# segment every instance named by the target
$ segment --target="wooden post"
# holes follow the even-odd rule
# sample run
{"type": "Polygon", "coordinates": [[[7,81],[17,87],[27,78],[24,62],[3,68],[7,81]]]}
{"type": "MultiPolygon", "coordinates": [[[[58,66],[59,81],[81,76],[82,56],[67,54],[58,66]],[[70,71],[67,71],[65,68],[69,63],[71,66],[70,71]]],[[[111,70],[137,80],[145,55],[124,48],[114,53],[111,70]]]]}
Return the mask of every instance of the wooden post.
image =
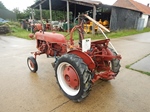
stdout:
{"type": "Polygon", "coordinates": [[[40,12],[40,18],[42,23],[42,18],[43,20],[42,15],[42,8],[41,4],[39,4],[40,12]]]}
{"type": "Polygon", "coordinates": [[[52,11],[51,0],[49,0],[49,5],[50,17],[50,24],[52,21],[52,11]]]}
{"type": "Polygon", "coordinates": [[[73,5],[75,5],[74,12],[74,18],[72,19],[75,19],[77,14],[76,11],[76,4],[73,5]]]}
{"type": "MultiPolygon", "coordinates": [[[[34,24],[34,13],[33,9],[31,9],[32,13],[31,11],[32,15],[32,19],[31,24],[34,24]]],[[[33,31],[33,29],[31,25],[31,34],[33,31]]]]}
{"type": "Polygon", "coordinates": [[[32,12],[32,20],[34,20],[34,13],[33,9],[30,10],[32,10],[31,14],[32,12]]]}
{"type": "MultiPolygon", "coordinates": [[[[96,6],[94,4],[93,9],[93,19],[96,20],[96,6]]],[[[95,24],[93,22],[92,29],[92,34],[95,34],[95,24]]]]}
{"type": "Polygon", "coordinates": [[[69,16],[69,0],[67,0],[67,21],[68,31],[67,31],[68,33],[70,29],[69,16]]]}
{"type": "Polygon", "coordinates": [[[51,31],[53,29],[52,20],[52,11],[51,0],[49,0],[49,6],[50,18],[50,25],[51,29],[50,27],[51,31]]]}

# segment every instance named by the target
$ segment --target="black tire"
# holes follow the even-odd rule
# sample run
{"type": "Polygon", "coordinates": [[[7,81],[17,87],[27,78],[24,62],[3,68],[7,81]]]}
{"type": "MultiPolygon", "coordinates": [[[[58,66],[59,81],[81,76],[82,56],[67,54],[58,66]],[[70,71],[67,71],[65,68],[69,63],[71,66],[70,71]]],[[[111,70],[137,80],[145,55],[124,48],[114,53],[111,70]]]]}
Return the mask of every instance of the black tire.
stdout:
{"type": "MultiPolygon", "coordinates": [[[[110,66],[111,71],[115,73],[114,75],[115,75],[116,77],[119,72],[121,66],[120,65],[120,60],[116,58],[115,58],[110,61],[106,61],[105,64],[108,66],[110,66]],[[110,64],[108,63],[110,62],[110,64]]],[[[116,56],[117,54],[113,49],[109,48],[108,49],[112,52],[113,56],[116,56]]],[[[106,81],[111,80],[109,79],[101,78],[101,80],[106,81]]]]}
{"type": "MultiPolygon", "coordinates": [[[[111,59],[111,63],[112,67],[111,67],[113,72],[115,73],[115,76],[118,74],[121,66],[120,64],[120,60],[116,58],[112,60],[111,59]]],[[[109,48],[113,55],[116,56],[117,54],[113,49],[109,48]]]]}
{"type": "Polygon", "coordinates": [[[38,70],[38,66],[35,58],[31,56],[32,57],[28,57],[27,60],[27,64],[29,68],[31,71],[31,72],[35,72],[34,73],[38,70]]]}
{"type": "MultiPolygon", "coordinates": [[[[86,98],[89,94],[89,92],[91,88],[92,83],[91,80],[91,74],[88,69],[87,65],[85,64],[81,58],[73,54],[66,54],[62,56],[61,56],[56,63],[55,69],[56,77],[58,84],[61,89],[65,95],[66,96],[71,100],[73,100],[75,102],[79,102],[86,98]],[[74,88],[73,88],[69,85],[68,85],[66,80],[64,76],[64,73],[67,67],[73,68],[72,69],[76,74],[78,78],[79,83],[78,87],[74,88]]],[[[72,77],[71,78],[69,76],[69,81],[72,82],[70,81],[72,77]]],[[[72,74],[70,75],[72,76],[72,74]]]]}

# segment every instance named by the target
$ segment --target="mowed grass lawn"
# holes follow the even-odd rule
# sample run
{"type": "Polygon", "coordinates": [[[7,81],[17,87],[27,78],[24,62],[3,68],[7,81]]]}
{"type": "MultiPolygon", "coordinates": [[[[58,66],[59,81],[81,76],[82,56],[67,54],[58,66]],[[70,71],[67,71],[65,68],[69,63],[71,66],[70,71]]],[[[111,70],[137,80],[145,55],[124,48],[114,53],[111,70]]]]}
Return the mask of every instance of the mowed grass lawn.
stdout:
{"type": "MultiPolygon", "coordinates": [[[[135,29],[126,30],[122,30],[108,33],[105,34],[109,37],[108,38],[112,39],[113,38],[117,38],[121,37],[126,36],[137,34],[138,34],[146,32],[150,32],[150,27],[146,27],[148,28],[144,28],[143,30],[139,31],[135,29]]],[[[9,34],[8,35],[16,36],[17,37],[26,39],[30,39],[29,36],[29,34],[32,32],[22,29],[21,28],[19,25],[11,25],[11,30],[13,31],[9,34]]],[[[100,33],[96,33],[95,35],[91,34],[85,34],[85,38],[92,38],[92,40],[97,39],[104,39],[104,36],[100,33]]],[[[56,33],[58,33],[62,34],[67,37],[68,40],[69,38],[69,37],[68,33],[66,32],[60,32],[56,31],[56,33]],[[66,36],[67,34],[68,36],[66,36]]],[[[73,36],[75,40],[77,40],[79,35],[78,34],[77,32],[74,32],[73,36]]]]}

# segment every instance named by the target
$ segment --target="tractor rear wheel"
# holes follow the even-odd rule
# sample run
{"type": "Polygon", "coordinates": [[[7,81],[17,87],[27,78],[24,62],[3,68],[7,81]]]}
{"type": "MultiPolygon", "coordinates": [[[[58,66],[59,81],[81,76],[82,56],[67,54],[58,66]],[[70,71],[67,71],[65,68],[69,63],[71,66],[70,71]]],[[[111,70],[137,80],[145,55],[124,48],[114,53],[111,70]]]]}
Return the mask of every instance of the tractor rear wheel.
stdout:
{"type": "Polygon", "coordinates": [[[38,70],[38,66],[35,58],[31,56],[27,58],[27,64],[29,68],[31,71],[32,72],[36,72],[38,70]]]}
{"type": "MultiPolygon", "coordinates": [[[[115,73],[114,74],[116,77],[119,72],[121,66],[120,65],[120,60],[116,58],[114,59],[110,60],[112,61],[107,61],[104,63],[108,66],[110,66],[111,71],[115,73]],[[109,65],[109,63],[110,63],[110,64],[109,65]]],[[[113,55],[114,56],[118,55],[117,54],[112,48],[108,48],[111,52],[113,55]]],[[[106,81],[111,80],[109,79],[101,78],[101,80],[106,81]]]]}
{"type": "Polygon", "coordinates": [[[59,86],[65,95],[70,99],[76,102],[80,102],[81,101],[88,96],[89,92],[90,91],[92,82],[91,81],[91,75],[90,71],[89,71],[87,66],[80,57],[77,56],[73,54],[66,54],[64,55],[58,59],[58,60],[55,67],[56,78],[59,86]]]}
{"type": "MultiPolygon", "coordinates": [[[[111,60],[111,64],[112,68],[111,67],[112,70],[115,74],[116,76],[118,74],[121,66],[120,64],[120,60],[116,58],[111,60]]],[[[113,55],[116,56],[117,54],[113,49],[109,48],[113,55]]]]}

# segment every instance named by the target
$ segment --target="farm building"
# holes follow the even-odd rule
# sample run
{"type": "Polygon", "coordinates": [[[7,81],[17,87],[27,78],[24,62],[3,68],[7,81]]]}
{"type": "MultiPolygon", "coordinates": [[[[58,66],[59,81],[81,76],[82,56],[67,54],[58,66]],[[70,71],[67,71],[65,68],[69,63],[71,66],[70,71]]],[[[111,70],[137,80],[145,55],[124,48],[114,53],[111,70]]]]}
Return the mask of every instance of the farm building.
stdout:
{"type": "MultiPolygon", "coordinates": [[[[98,21],[102,20],[100,21],[103,21],[101,22],[108,21],[108,24],[105,26],[108,28],[112,31],[118,30],[125,29],[137,28],[139,23],[141,22],[141,23],[143,22],[142,26],[145,27],[150,26],[150,7],[144,5],[132,0],[118,0],[111,6],[103,4],[100,2],[95,2],[91,0],[85,1],[87,0],[40,0],[31,6],[31,8],[47,9],[51,11],[51,10],[60,10],[70,12],[68,11],[72,12],[74,18],[78,16],[79,13],[87,13],[92,17],[98,21]],[[142,19],[144,21],[138,21],[142,19]]],[[[69,22],[69,15],[67,14],[68,24],[69,22]]],[[[50,13],[50,20],[52,20],[51,12],[50,13]]]]}
{"type": "MultiPolygon", "coordinates": [[[[85,0],[39,0],[39,1],[32,5],[31,8],[34,9],[38,9],[42,10],[43,9],[50,10],[50,21],[54,20],[53,19],[52,15],[52,11],[51,10],[67,11],[67,16],[66,14],[68,26],[68,32],[69,30],[69,25],[70,27],[69,22],[70,22],[69,17],[69,12],[72,12],[73,16],[73,18],[76,18],[77,17],[79,13],[85,13],[86,11],[93,10],[93,12],[94,12],[92,16],[94,17],[95,20],[96,18],[95,19],[96,15],[96,6],[102,3],[98,1],[87,0],[89,1],[85,0]]],[[[42,11],[40,11],[41,13],[40,17],[42,20],[42,11]]]]}
{"type": "Polygon", "coordinates": [[[132,0],[117,0],[113,5],[112,7],[111,18],[110,26],[111,30],[126,29],[133,28],[137,28],[138,24],[140,24],[140,22],[142,22],[142,21],[140,21],[138,21],[142,19],[143,21],[143,23],[142,24],[143,27],[149,27],[150,25],[150,9],[149,5],[146,6],[142,4],[132,0]]]}

